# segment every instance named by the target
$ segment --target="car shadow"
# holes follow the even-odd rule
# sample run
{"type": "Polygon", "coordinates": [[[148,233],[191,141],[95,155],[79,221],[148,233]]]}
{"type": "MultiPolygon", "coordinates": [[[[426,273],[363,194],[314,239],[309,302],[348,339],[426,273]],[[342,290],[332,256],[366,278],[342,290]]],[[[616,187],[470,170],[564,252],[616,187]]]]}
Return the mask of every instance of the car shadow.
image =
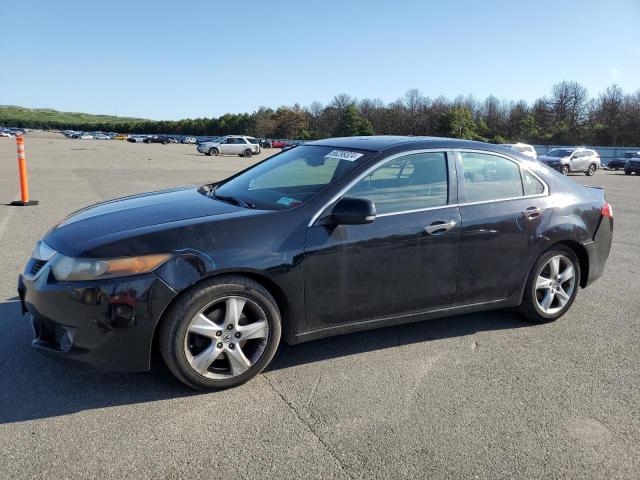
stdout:
{"type": "Polygon", "coordinates": [[[536,325],[526,321],[512,310],[504,309],[428,320],[397,326],[387,327],[322,339],[294,346],[284,345],[279,355],[266,370],[271,371],[352,355],[378,350],[454,337],[468,336],[481,331],[487,331],[528,327],[536,325]]]}
{"type": "MultiPolygon", "coordinates": [[[[32,331],[27,318],[22,316],[17,297],[0,304],[0,390],[0,424],[19,422],[65,415],[87,410],[192,396],[202,394],[184,386],[172,376],[156,353],[151,372],[131,374],[102,373],[80,363],[63,360],[43,354],[31,348],[32,331]]],[[[501,310],[432,320],[400,326],[384,328],[319,340],[295,346],[285,345],[267,371],[275,371],[340,357],[416,343],[469,335],[481,331],[519,328],[531,325],[509,310],[501,310]]]]}

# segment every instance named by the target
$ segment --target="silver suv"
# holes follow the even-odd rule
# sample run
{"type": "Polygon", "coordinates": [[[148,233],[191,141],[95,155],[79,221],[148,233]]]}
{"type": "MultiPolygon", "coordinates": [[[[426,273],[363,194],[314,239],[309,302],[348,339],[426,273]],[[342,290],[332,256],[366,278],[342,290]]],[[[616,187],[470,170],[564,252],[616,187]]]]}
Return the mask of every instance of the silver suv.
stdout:
{"type": "Polygon", "coordinates": [[[545,155],[538,156],[538,160],[550,167],[566,175],[571,172],[582,172],[591,177],[601,166],[601,162],[599,154],[592,149],[578,148],[554,148],[545,155]]]}
{"type": "Polygon", "coordinates": [[[215,140],[198,144],[197,147],[198,152],[208,155],[216,155],[220,154],[233,155],[237,155],[246,157],[250,157],[254,154],[260,154],[260,147],[257,140],[253,137],[233,135],[228,135],[215,140]]]}

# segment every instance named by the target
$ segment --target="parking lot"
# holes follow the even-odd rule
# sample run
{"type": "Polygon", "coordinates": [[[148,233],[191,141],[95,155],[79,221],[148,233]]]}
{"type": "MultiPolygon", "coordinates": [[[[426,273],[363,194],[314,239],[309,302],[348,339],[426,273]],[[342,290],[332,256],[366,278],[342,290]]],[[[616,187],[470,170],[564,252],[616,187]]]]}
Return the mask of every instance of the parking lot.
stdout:
{"type": "Polygon", "coordinates": [[[14,138],[0,139],[0,478],[185,478],[190,477],[263,478],[637,478],[640,462],[640,177],[602,170],[593,177],[571,175],[576,182],[605,187],[615,218],[614,242],[603,278],[579,294],[566,316],[549,325],[531,325],[509,310],[480,313],[337,337],[284,348],[266,371],[243,387],[216,393],[197,393],[179,384],[158,360],[151,374],[102,374],[81,365],[57,362],[31,349],[32,329],[20,312],[15,283],[34,245],[53,223],[82,206],[123,195],[221,179],[280,150],[271,149],[249,159],[232,156],[209,157],[197,153],[194,145],[133,144],[123,141],[76,141],[45,133],[27,135],[25,142],[32,198],[41,202],[39,206],[21,208],[6,206],[19,192],[14,138]]]}

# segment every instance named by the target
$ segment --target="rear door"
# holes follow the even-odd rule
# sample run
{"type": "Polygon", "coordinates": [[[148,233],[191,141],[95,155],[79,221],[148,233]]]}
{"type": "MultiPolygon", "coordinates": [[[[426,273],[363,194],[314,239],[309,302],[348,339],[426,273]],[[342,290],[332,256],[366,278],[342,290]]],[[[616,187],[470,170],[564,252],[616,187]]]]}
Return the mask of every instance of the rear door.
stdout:
{"type": "Polygon", "coordinates": [[[248,144],[244,138],[240,138],[238,137],[234,139],[235,141],[235,149],[234,153],[237,154],[242,154],[244,151],[248,146],[248,144]]]}
{"type": "Polygon", "coordinates": [[[545,184],[531,172],[520,167],[518,163],[509,157],[491,152],[459,151],[456,158],[458,171],[461,225],[460,257],[455,305],[463,305],[495,301],[508,298],[524,280],[533,254],[530,247],[541,234],[550,217],[552,209],[545,184]]]}
{"type": "Polygon", "coordinates": [[[220,141],[219,147],[220,153],[227,154],[233,154],[234,152],[234,139],[229,137],[222,139],[221,143],[220,141]]]}
{"type": "Polygon", "coordinates": [[[304,266],[306,304],[308,325],[311,330],[315,330],[408,314],[451,306],[455,294],[458,258],[459,225],[460,221],[456,199],[455,165],[451,153],[442,151],[414,153],[399,156],[382,163],[345,192],[342,196],[372,199],[378,215],[372,223],[363,225],[335,225],[321,220],[330,213],[331,205],[307,231],[304,266]]]}

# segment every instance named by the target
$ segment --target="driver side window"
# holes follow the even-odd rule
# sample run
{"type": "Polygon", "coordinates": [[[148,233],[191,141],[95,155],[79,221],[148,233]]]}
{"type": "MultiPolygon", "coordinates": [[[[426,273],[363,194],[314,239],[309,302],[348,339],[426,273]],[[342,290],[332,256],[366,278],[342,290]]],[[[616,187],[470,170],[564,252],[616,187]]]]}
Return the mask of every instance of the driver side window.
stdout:
{"type": "Polygon", "coordinates": [[[404,156],[390,161],[379,167],[361,180],[348,191],[345,196],[369,199],[374,203],[378,214],[393,213],[422,209],[446,205],[448,201],[448,182],[446,153],[442,152],[429,152],[404,156]]]}

